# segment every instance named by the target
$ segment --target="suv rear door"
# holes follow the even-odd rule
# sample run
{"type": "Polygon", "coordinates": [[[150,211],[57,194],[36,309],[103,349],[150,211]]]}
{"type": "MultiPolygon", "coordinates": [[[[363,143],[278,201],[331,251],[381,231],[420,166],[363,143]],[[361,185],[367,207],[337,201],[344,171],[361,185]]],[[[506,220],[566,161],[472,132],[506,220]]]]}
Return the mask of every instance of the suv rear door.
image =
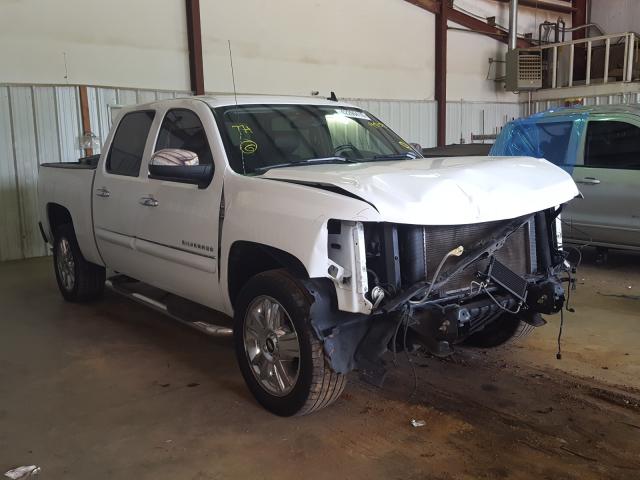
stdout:
{"type": "Polygon", "coordinates": [[[570,223],[569,236],[573,239],[604,245],[640,247],[640,122],[635,116],[623,114],[607,115],[590,115],[581,153],[573,173],[573,177],[585,198],[577,199],[571,203],[565,219],[570,223]]]}

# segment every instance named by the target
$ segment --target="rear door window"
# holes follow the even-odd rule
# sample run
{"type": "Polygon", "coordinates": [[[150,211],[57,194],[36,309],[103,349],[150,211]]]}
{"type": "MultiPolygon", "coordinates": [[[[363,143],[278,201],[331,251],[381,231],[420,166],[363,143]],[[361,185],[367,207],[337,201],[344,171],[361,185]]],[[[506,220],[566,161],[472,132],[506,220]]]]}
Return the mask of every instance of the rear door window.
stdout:
{"type": "Polygon", "coordinates": [[[640,128],[630,123],[619,121],[599,120],[601,121],[589,121],[587,130],[584,159],[585,166],[591,167],[617,169],[629,169],[636,170],[640,169],[640,128]]]}
{"type": "Polygon", "coordinates": [[[124,116],[120,122],[117,128],[106,163],[106,169],[109,173],[127,176],[137,177],[139,173],[145,146],[154,115],[154,111],[139,111],[129,113],[124,116]]]}

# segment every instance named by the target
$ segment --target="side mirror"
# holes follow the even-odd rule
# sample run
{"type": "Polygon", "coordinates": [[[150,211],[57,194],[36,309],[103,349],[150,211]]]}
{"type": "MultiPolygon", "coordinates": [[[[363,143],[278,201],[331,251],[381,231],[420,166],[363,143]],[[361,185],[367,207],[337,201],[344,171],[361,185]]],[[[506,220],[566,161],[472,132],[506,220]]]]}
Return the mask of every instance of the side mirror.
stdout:
{"type": "Polygon", "coordinates": [[[152,156],[149,163],[149,178],[159,180],[194,184],[202,189],[208,186],[213,176],[213,164],[207,164],[201,165],[197,153],[188,150],[176,149],[163,149],[155,152],[152,156]]]}

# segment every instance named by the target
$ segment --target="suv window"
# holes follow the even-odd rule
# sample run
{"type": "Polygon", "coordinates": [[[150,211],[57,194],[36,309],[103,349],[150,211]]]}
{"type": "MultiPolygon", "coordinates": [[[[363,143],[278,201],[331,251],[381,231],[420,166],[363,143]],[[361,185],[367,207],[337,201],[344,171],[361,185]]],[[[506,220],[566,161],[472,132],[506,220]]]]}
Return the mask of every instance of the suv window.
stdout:
{"type": "Polygon", "coordinates": [[[133,176],[138,176],[146,142],[148,135],[155,113],[152,111],[140,111],[128,113],[124,116],[120,122],[116,131],[106,163],[106,170],[111,173],[120,175],[133,176]]]}
{"type": "Polygon", "coordinates": [[[640,169],[640,128],[632,124],[621,121],[589,121],[588,126],[585,147],[585,166],[616,169],[640,169]]]}
{"type": "Polygon", "coordinates": [[[161,126],[156,144],[155,151],[166,149],[179,149],[191,151],[198,155],[199,165],[209,165],[213,164],[213,157],[206,136],[204,128],[199,118],[193,111],[185,109],[175,109],[169,111],[166,115],[161,126]]]}

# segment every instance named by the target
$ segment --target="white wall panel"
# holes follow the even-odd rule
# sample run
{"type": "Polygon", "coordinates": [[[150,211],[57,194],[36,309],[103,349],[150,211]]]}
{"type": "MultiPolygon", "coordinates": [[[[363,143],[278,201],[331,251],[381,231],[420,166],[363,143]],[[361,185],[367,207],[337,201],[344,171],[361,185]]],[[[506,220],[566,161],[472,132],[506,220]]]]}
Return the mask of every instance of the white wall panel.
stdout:
{"type": "Polygon", "coordinates": [[[517,103],[493,103],[459,102],[447,102],[447,128],[446,143],[472,143],[471,134],[491,134],[498,133],[503,126],[509,121],[522,115],[522,106],[517,103]]]}
{"type": "Polygon", "coordinates": [[[9,88],[0,86],[0,226],[0,261],[21,258],[23,257],[20,225],[19,202],[15,166],[11,101],[9,94],[9,88]]]}
{"type": "Polygon", "coordinates": [[[138,103],[146,103],[153,102],[157,100],[156,93],[155,91],[147,90],[139,90],[138,93],[138,103]]]}
{"type": "MultiPolygon", "coordinates": [[[[113,85],[132,88],[189,89],[189,76],[185,2],[178,0],[111,0],[107,2],[79,0],[2,0],[0,4],[0,57],[2,61],[0,81],[6,83],[113,85]]],[[[225,1],[211,0],[222,13],[226,10],[225,1]]]]}
{"type": "MultiPolygon", "coordinates": [[[[58,132],[61,156],[61,161],[66,162],[76,161],[83,153],[80,147],[79,140],[82,133],[79,109],[79,95],[76,87],[54,87],[55,91],[59,130],[58,132]]],[[[41,163],[52,161],[44,157],[41,163]]]]}
{"type": "Polygon", "coordinates": [[[640,2],[637,0],[591,0],[591,6],[590,21],[596,23],[608,34],[627,32],[639,30],[640,20],[640,2]]]}
{"type": "Polygon", "coordinates": [[[42,163],[77,160],[80,155],[79,140],[81,130],[77,87],[31,86],[0,86],[0,226],[0,261],[43,255],[47,253],[38,229],[37,194],[38,165],[42,163]]]}
{"type": "Polygon", "coordinates": [[[58,134],[58,118],[56,106],[56,95],[53,87],[33,87],[35,120],[36,126],[36,142],[38,146],[38,163],[57,162],[61,162],[61,143],[58,134]]]}
{"type": "MultiPolygon", "coordinates": [[[[190,96],[193,94],[187,91],[172,91],[137,89],[119,89],[103,87],[87,87],[88,95],[89,111],[92,131],[98,138],[101,146],[106,139],[110,130],[115,110],[123,106],[152,102],[158,100],[190,96]]],[[[102,148],[95,148],[93,153],[100,153],[102,148]]]]}
{"type": "Polygon", "coordinates": [[[436,118],[437,106],[434,101],[417,101],[377,100],[355,99],[345,99],[345,101],[355,104],[370,112],[388,125],[408,142],[420,143],[424,147],[436,146],[436,118]]]}
{"type": "Polygon", "coordinates": [[[95,89],[96,105],[89,105],[90,110],[96,108],[97,124],[92,123],[91,126],[93,133],[98,136],[101,146],[107,137],[111,126],[111,107],[118,104],[117,99],[116,90],[109,88],[100,88],[96,87],[95,89]]]}
{"type": "Polygon", "coordinates": [[[33,94],[31,87],[22,87],[14,86],[9,88],[14,136],[14,149],[19,202],[20,226],[23,256],[28,257],[38,256],[46,254],[45,246],[40,236],[37,224],[37,183],[38,161],[38,147],[36,139],[33,94]]]}
{"type": "MultiPolygon", "coordinates": [[[[586,97],[583,98],[584,105],[590,106],[609,105],[632,104],[636,104],[640,103],[640,92],[628,92],[612,95],[602,95],[586,97]]],[[[553,108],[563,107],[563,99],[556,99],[554,100],[547,100],[533,101],[531,105],[531,113],[541,112],[553,108]]],[[[523,106],[523,115],[526,115],[528,111],[526,103],[523,106]]]]}
{"type": "Polygon", "coordinates": [[[254,0],[214,1],[201,1],[203,58],[206,91],[227,92],[233,91],[227,40],[231,40],[237,92],[294,95],[308,95],[315,89],[327,97],[333,89],[340,98],[433,99],[435,54],[433,46],[435,21],[434,15],[403,0],[286,0],[274,1],[254,0]]]}
{"type": "Polygon", "coordinates": [[[138,103],[137,98],[137,94],[136,90],[119,89],[116,91],[117,95],[117,103],[120,105],[133,105],[138,103]]]}

